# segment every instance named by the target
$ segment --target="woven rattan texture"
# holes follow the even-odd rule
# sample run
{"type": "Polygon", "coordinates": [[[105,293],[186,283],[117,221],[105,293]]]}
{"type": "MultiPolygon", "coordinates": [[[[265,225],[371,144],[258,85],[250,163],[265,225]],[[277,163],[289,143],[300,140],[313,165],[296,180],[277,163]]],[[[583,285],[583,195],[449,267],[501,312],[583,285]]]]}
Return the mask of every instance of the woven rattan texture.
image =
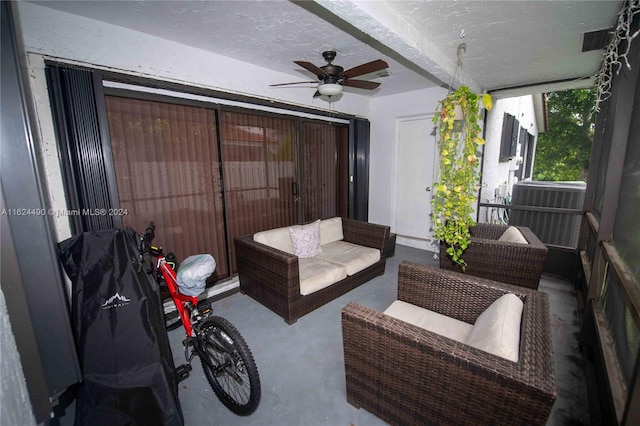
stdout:
{"type": "MultiPolygon", "coordinates": [[[[468,263],[464,273],[475,276],[534,289],[537,290],[547,255],[548,249],[528,227],[517,227],[530,244],[525,244],[502,242],[497,240],[507,228],[507,225],[485,224],[478,224],[471,228],[471,243],[461,257],[468,263]]],[[[440,242],[440,268],[458,272],[462,272],[461,268],[453,262],[446,252],[446,245],[440,242]]]]}
{"type": "Polygon", "coordinates": [[[511,291],[524,301],[519,360],[515,363],[409,324],[353,302],[349,303],[342,311],[343,340],[348,403],[365,409],[393,425],[545,425],[556,395],[550,329],[548,295],[537,291],[407,262],[402,262],[399,269],[398,299],[471,323],[488,306],[501,295],[511,291]]]}
{"type": "Polygon", "coordinates": [[[287,323],[294,323],[297,319],[379,275],[384,275],[386,259],[395,251],[390,245],[395,243],[395,239],[390,239],[390,227],[342,218],[344,241],[381,250],[381,259],[375,264],[326,288],[305,296],[300,295],[300,287],[298,257],[254,241],[252,235],[246,235],[235,238],[235,252],[241,291],[259,302],[284,318],[287,323]]]}

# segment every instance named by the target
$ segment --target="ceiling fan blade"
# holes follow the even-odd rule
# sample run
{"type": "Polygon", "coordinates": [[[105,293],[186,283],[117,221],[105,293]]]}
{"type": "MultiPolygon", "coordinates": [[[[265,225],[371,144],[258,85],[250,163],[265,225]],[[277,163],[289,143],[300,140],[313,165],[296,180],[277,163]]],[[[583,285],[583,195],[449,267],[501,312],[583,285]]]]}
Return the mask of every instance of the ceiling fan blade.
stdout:
{"type": "Polygon", "coordinates": [[[375,89],[381,85],[381,83],[361,80],[354,80],[348,79],[342,84],[345,86],[353,87],[363,89],[371,90],[375,89]]]}
{"type": "Polygon", "coordinates": [[[385,69],[389,67],[385,61],[381,60],[376,60],[371,62],[360,65],[350,69],[343,72],[342,75],[348,78],[352,78],[358,76],[375,72],[385,69]]]}
{"type": "Polygon", "coordinates": [[[304,81],[300,82],[294,82],[288,83],[274,84],[270,85],[270,87],[283,86],[287,85],[302,84],[307,84],[311,83],[316,84],[319,82],[317,81],[304,81]]]}
{"type": "Polygon", "coordinates": [[[314,98],[322,96],[320,95],[322,94],[318,91],[316,91],[313,96],[314,98]]]}
{"type": "Polygon", "coordinates": [[[294,61],[296,64],[304,68],[309,71],[318,76],[328,76],[328,74],[322,69],[311,63],[303,61],[294,61]]]}

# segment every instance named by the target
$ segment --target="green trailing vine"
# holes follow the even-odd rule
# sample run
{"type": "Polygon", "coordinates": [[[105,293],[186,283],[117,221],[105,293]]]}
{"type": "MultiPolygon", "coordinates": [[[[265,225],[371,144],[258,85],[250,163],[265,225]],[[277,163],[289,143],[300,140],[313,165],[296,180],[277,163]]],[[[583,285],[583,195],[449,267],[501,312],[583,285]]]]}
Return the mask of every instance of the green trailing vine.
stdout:
{"type": "Polygon", "coordinates": [[[467,264],[462,258],[463,253],[470,244],[470,236],[469,227],[475,225],[472,215],[474,211],[473,207],[479,187],[478,159],[476,153],[479,146],[484,145],[485,141],[480,135],[481,128],[478,123],[480,116],[479,102],[481,98],[486,109],[491,110],[491,97],[487,95],[478,95],[471,92],[468,87],[462,86],[455,91],[450,93],[438,103],[438,109],[433,121],[438,124],[439,138],[438,144],[439,152],[439,181],[434,184],[435,192],[432,202],[432,223],[436,237],[446,243],[447,247],[446,251],[453,261],[465,270],[467,264]],[[462,120],[456,120],[456,106],[462,111],[462,120]]]}

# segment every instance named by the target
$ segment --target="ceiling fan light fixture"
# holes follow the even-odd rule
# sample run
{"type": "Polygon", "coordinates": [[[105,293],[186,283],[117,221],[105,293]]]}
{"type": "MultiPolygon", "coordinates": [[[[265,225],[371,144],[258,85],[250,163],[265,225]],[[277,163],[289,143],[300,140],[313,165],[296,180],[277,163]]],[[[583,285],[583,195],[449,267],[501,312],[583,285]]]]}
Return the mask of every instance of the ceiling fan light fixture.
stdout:
{"type": "Polygon", "coordinates": [[[317,89],[318,91],[321,95],[330,96],[334,96],[340,94],[342,91],[342,85],[334,83],[324,83],[319,85],[317,89]]]}

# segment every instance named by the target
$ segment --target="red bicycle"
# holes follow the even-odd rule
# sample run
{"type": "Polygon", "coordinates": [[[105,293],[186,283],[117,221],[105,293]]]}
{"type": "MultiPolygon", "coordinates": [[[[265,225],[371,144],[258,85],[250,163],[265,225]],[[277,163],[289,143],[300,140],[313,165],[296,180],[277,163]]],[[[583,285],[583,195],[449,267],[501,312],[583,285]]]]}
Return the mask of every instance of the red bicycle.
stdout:
{"type": "Polygon", "coordinates": [[[176,308],[178,316],[173,322],[174,329],[182,323],[186,333],[186,338],[183,343],[187,363],[176,368],[179,380],[187,379],[192,369],[191,362],[195,356],[199,357],[207,380],[220,401],[234,413],[244,416],[249,415],[257,409],[261,395],[261,388],[258,370],[251,352],[242,336],[234,326],[224,318],[211,315],[210,305],[198,301],[198,295],[204,290],[206,279],[215,269],[215,260],[209,255],[198,255],[187,257],[177,269],[172,253],[163,254],[163,249],[150,244],[154,237],[155,225],[152,221],[141,238],[141,265],[161,283],[167,287],[176,308]]]}

